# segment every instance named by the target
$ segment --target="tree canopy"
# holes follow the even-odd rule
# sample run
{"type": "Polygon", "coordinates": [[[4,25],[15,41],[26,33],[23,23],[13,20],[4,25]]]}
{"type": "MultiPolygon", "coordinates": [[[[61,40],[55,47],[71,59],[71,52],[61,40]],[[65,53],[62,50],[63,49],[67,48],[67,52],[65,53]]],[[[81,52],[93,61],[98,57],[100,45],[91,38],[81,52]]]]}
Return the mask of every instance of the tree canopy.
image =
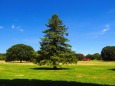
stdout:
{"type": "Polygon", "coordinates": [[[97,60],[101,60],[102,59],[100,54],[98,53],[96,53],[92,55],[93,59],[97,60]]]}
{"type": "Polygon", "coordinates": [[[34,56],[34,49],[30,46],[23,44],[18,44],[14,45],[7,50],[6,55],[6,61],[12,61],[19,60],[20,62],[25,61],[31,61],[34,56]]]}
{"type": "Polygon", "coordinates": [[[107,46],[103,48],[101,52],[102,59],[108,61],[115,61],[115,46],[107,46]]]}
{"type": "Polygon", "coordinates": [[[84,57],[85,59],[85,57],[83,54],[79,53],[77,54],[76,55],[76,59],[77,57],[80,62],[84,57]]]}
{"type": "Polygon", "coordinates": [[[6,54],[4,53],[0,53],[0,60],[5,60],[6,58],[6,54]]]}
{"type": "Polygon", "coordinates": [[[49,28],[43,31],[44,35],[45,33],[44,38],[42,38],[40,44],[41,46],[40,51],[39,51],[41,56],[40,57],[38,63],[39,61],[42,62],[46,63],[48,62],[54,66],[55,67],[57,66],[55,65],[59,65],[58,64],[61,60],[62,62],[66,60],[63,59],[66,59],[64,58],[68,56],[66,55],[70,55],[71,52],[72,54],[71,50],[71,46],[68,44],[69,40],[65,37],[68,36],[67,29],[67,28],[64,24],[63,26],[63,22],[59,19],[58,15],[54,14],[48,21],[48,24],[45,25],[49,28]]]}

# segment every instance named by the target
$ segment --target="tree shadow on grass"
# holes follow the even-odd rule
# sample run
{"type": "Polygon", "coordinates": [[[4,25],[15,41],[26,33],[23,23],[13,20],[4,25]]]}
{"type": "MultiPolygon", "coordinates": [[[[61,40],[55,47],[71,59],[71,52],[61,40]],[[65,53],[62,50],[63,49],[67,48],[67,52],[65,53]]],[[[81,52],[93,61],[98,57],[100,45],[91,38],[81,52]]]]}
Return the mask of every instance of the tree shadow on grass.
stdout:
{"type": "Polygon", "coordinates": [[[109,86],[111,85],[107,85],[103,84],[105,85],[90,83],[85,83],[70,81],[71,82],[65,81],[58,81],[44,80],[31,79],[33,80],[26,79],[16,79],[12,80],[6,79],[0,79],[0,86],[109,86]]]}
{"type": "Polygon", "coordinates": [[[72,68],[55,68],[57,69],[53,68],[41,67],[39,68],[32,68],[30,69],[37,70],[70,70],[72,68]]]}
{"type": "Polygon", "coordinates": [[[115,68],[111,69],[107,69],[110,70],[115,71],[115,68]]]}

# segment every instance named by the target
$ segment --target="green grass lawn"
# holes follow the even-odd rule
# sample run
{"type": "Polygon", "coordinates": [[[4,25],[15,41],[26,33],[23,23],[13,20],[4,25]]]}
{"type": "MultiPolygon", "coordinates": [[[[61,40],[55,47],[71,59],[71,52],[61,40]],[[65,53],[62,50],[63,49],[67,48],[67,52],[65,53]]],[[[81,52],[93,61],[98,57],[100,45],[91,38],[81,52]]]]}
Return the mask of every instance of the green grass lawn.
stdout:
{"type": "Polygon", "coordinates": [[[77,65],[64,65],[63,64],[62,69],[54,70],[48,67],[42,66],[41,67],[35,64],[31,63],[11,63],[6,63],[2,61],[0,61],[0,86],[35,86],[106,86],[104,85],[109,86],[111,85],[115,86],[115,62],[111,62],[93,61],[79,61],[77,65]]]}

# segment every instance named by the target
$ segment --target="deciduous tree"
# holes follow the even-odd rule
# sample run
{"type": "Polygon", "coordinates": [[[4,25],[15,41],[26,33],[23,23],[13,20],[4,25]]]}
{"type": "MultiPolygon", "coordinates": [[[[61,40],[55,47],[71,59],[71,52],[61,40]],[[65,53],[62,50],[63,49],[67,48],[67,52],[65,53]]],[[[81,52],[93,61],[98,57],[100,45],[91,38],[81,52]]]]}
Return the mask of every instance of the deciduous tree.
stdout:
{"type": "Polygon", "coordinates": [[[34,49],[30,46],[23,44],[17,44],[15,45],[14,45],[7,50],[6,57],[6,61],[12,61],[19,60],[20,62],[25,61],[32,61],[32,59],[34,56],[34,49]]]}
{"type": "Polygon", "coordinates": [[[107,46],[103,48],[101,52],[102,59],[108,61],[115,61],[115,46],[107,46]]]}

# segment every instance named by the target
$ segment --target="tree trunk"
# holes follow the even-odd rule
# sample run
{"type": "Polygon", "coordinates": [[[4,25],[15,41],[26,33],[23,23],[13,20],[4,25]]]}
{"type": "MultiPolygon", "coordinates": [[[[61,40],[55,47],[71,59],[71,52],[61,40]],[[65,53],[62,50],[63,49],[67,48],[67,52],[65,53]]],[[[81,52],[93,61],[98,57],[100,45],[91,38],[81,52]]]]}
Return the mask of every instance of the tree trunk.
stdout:
{"type": "Polygon", "coordinates": [[[57,66],[53,66],[53,69],[57,69],[57,66]]]}
{"type": "Polygon", "coordinates": [[[20,63],[22,63],[22,60],[20,60],[20,63]]]}

